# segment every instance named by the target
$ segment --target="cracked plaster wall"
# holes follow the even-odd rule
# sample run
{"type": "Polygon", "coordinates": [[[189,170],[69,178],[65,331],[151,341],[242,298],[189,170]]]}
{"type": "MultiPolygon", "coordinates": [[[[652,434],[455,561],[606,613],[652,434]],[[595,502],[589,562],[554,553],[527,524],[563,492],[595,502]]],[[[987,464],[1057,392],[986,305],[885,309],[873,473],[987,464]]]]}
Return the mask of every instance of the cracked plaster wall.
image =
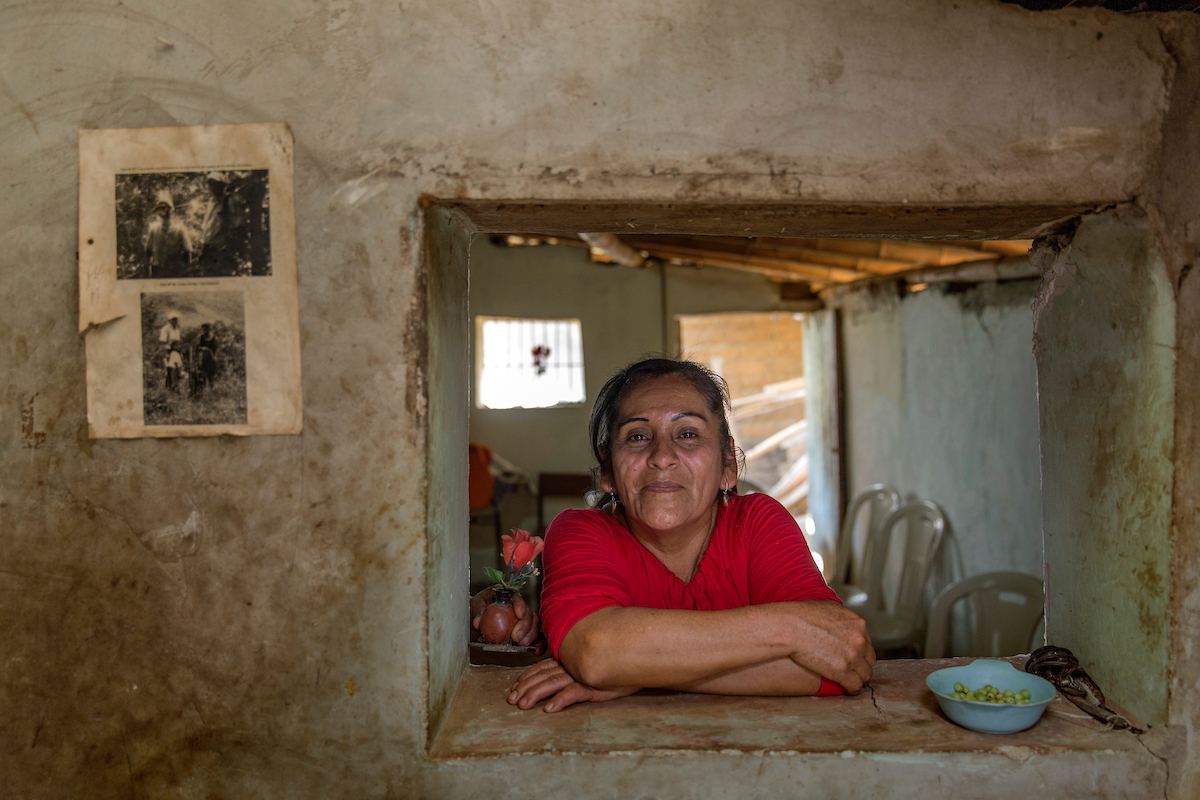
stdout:
{"type": "Polygon", "coordinates": [[[1174,452],[1175,292],[1143,214],[1131,207],[1085,218],[1068,246],[1055,253],[1033,307],[1040,415],[1044,545],[1047,565],[1047,641],[1072,650],[1110,696],[1147,722],[1167,722],[1171,538],[1170,533],[1174,452]]]}
{"type": "MultiPolygon", "coordinates": [[[[424,758],[428,687],[426,510],[430,500],[429,373],[419,196],[657,199],[676,201],[1100,202],[1125,200],[1153,181],[1172,68],[1154,21],[1088,10],[1039,15],[989,2],[639,2],[587,4],[326,0],[109,2],[0,3],[0,480],[0,770],[23,797],[446,796],[454,790],[424,758]],[[76,132],[83,128],[246,122],[287,120],[296,135],[296,201],[305,418],[302,436],[174,441],[93,441],[86,439],[83,348],[76,326],[76,132]]],[[[796,781],[787,765],[747,775],[734,789],[758,793],[788,790],[796,781]]],[[[716,754],[672,778],[672,788],[703,787],[726,766],[716,754]]],[[[534,784],[548,794],[573,784],[574,761],[551,759],[534,784]]],[[[937,769],[881,760],[878,780],[932,780],[937,769]]],[[[453,764],[458,788],[514,766],[453,764]]],[[[617,756],[632,796],[658,790],[637,781],[640,761],[617,756]]],[[[820,762],[813,791],[832,793],[843,766],[820,762]]]]}
{"type": "MultiPolygon", "coordinates": [[[[951,294],[943,284],[902,298],[892,284],[853,293],[842,303],[848,484],[851,497],[870,484],[885,483],[895,486],[902,495],[934,500],[946,511],[955,546],[944,547],[941,558],[951,565],[959,552],[965,576],[996,570],[1012,570],[1042,577],[1041,494],[1036,377],[1032,348],[1033,322],[1030,305],[1037,287],[1035,280],[1000,284],[986,283],[951,294]]],[[[899,575],[887,575],[884,589],[893,594],[899,575]]],[[[953,571],[942,575],[942,580],[955,579],[953,571]]]]}
{"type": "Polygon", "coordinates": [[[1200,151],[1200,20],[1179,16],[1164,26],[1163,40],[1178,64],[1172,83],[1170,112],[1165,121],[1157,174],[1147,197],[1151,223],[1170,279],[1176,288],[1175,432],[1170,607],[1171,625],[1168,710],[1173,735],[1160,752],[1171,759],[1170,792],[1176,797],[1200,797],[1200,660],[1195,656],[1200,645],[1200,443],[1197,439],[1197,422],[1200,418],[1200,280],[1195,267],[1200,249],[1200,177],[1195,155],[1200,151]]]}

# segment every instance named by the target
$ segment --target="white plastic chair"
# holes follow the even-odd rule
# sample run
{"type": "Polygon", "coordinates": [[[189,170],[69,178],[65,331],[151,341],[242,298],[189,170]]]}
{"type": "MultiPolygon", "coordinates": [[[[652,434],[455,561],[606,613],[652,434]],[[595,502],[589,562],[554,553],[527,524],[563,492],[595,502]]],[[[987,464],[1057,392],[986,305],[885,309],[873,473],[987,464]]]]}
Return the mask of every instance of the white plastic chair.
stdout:
{"type": "Polygon", "coordinates": [[[925,591],[932,561],[940,546],[946,527],[945,513],[936,503],[926,500],[906,503],[890,513],[883,521],[872,556],[875,563],[867,565],[875,596],[870,593],[861,601],[852,601],[845,604],[865,618],[876,650],[907,648],[920,651],[924,643],[926,614],[925,591]],[[889,608],[883,595],[883,576],[892,539],[902,524],[906,530],[897,592],[894,606],[889,608]]]}
{"type": "Polygon", "coordinates": [[[943,590],[935,600],[930,610],[924,652],[924,658],[939,658],[947,655],[952,610],[956,603],[970,597],[974,610],[974,635],[970,655],[977,657],[1009,656],[1029,652],[1033,637],[1044,617],[1044,582],[1033,576],[1017,572],[989,572],[967,578],[943,590]]]}
{"type": "Polygon", "coordinates": [[[866,488],[853,499],[848,509],[837,541],[835,563],[831,576],[830,585],[843,603],[863,603],[868,596],[880,597],[880,588],[878,584],[882,576],[882,565],[872,574],[871,566],[875,561],[876,544],[884,518],[901,504],[899,492],[893,487],[882,484],[875,484],[866,488]],[[867,517],[862,557],[856,564],[854,559],[855,535],[860,515],[865,510],[867,517]]]}

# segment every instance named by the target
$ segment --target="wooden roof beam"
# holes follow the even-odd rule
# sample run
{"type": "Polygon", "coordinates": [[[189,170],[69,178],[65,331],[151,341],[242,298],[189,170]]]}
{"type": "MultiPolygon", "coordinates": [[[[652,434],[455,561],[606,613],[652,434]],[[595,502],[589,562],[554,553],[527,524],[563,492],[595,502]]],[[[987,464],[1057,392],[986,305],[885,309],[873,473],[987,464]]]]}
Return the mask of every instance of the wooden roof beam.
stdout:
{"type": "Polygon", "coordinates": [[[707,265],[752,271],[786,280],[795,280],[799,278],[812,278],[827,282],[842,283],[857,280],[871,274],[855,270],[819,264],[799,262],[789,259],[738,253],[722,253],[707,248],[662,244],[648,240],[626,240],[626,244],[636,249],[647,252],[651,257],[688,260],[707,265]]]}
{"type": "Polygon", "coordinates": [[[762,247],[755,239],[731,237],[685,237],[661,236],[642,238],[629,236],[621,239],[631,247],[648,252],[665,248],[687,248],[719,256],[742,257],[776,261],[823,268],[832,267],[866,274],[887,274],[903,269],[910,269],[921,265],[897,261],[881,261],[869,264],[871,268],[865,268],[859,263],[867,260],[808,249],[789,247],[762,247]]]}
{"type": "MultiPolygon", "coordinates": [[[[805,247],[821,251],[850,254],[866,258],[876,258],[894,262],[907,262],[910,268],[925,266],[948,266],[967,261],[991,260],[1009,252],[998,247],[986,252],[976,242],[928,242],[908,240],[876,239],[824,239],[789,240],[805,247]]],[[[757,240],[775,245],[790,241],[772,237],[757,240]]]]}
{"type": "Polygon", "coordinates": [[[606,233],[580,233],[579,237],[590,246],[593,256],[599,251],[607,260],[627,267],[640,268],[645,266],[645,261],[640,252],[624,243],[617,235],[606,233]]]}
{"type": "Polygon", "coordinates": [[[688,242],[705,247],[711,246],[724,252],[735,252],[789,260],[802,263],[810,263],[838,267],[873,274],[889,274],[923,265],[906,260],[881,258],[836,252],[795,245],[794,240],[780,239],[756,239],[740,241],[714,237],[694,237],[688,242]]]}

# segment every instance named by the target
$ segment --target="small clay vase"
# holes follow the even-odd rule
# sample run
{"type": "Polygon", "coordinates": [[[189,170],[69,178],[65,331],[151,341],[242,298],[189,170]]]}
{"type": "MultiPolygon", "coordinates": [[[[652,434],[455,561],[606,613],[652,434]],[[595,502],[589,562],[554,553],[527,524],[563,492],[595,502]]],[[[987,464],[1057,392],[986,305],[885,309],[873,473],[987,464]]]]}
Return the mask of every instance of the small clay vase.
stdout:
{"type": "Polygon", "coordinates": [[[484,610],[480,624],[480,636],[486,642],[493,644],[503,644],[508,642],[517,620],[512,601],[514,591],[503,588],[497,588],[493,590],[495,600],[484,610]]]}

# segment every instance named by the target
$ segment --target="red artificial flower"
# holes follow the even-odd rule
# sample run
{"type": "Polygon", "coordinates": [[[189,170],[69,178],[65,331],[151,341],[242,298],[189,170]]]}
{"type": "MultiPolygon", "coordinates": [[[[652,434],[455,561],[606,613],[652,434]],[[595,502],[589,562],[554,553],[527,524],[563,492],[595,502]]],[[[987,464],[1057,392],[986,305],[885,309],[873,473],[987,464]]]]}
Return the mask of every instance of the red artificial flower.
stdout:
{"type": "Polygon", "coordinates": [[[541,553],[544,547],[544,541],[542,537],[532,536],[526,531],[519,529],[511,529],[511,535],[502,535],[502,559],[513,570],[519,570],[541,553]]]}

